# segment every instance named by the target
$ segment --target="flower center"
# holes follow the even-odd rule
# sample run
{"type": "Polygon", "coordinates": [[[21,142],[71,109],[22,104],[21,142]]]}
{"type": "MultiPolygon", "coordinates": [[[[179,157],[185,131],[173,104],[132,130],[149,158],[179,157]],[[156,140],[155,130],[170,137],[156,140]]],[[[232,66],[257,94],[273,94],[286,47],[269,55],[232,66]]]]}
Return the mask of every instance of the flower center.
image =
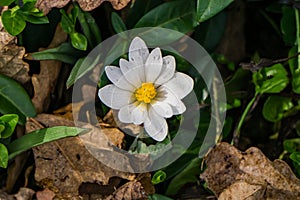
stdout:
{"type": "Polygon", "coordinates": [[[135,96],[137,100],[138,101],[142,102],[143,101],[145,103],[150,103],[152,99],[154,99],[157,94],[156,90],[153,84],[154,83],[142,83],[142,86],[135,91],[135,96]]]}

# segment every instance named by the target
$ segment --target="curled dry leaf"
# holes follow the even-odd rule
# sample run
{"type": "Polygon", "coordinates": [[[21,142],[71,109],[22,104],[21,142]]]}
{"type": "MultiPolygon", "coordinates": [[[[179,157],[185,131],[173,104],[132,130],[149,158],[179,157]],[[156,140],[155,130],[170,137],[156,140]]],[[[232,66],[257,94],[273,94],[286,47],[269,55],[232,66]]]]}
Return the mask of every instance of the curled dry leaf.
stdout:
{"type": "MultiPolygon", "coordinates": [[[[118,177],[121,179],[133,180],[136,176],[134,174],[116,171],[108,167],[100,162],[91,155],[85,147],[82,141],[79,137],[71,137],[44,144],[34,148],[33,149],[36,167],[35,176],[36,181],[43,187],[49,189],[55,193],[57,197],[69,199],[72,198],[79,198],[79,187],[84,183],[96,183],[100,185],[108,185],[109,181],[112,177],[118,177]]],[[[27,121],[26,128],[30,129],[30,131],[41,128],[41,123],[48,127],[61,125],[70,126],[74,126],[73,122],[58,116],[53,115],[41,114],[36,117],[34,121],[41,122],[27,121]]],[[[108,133],[119,130],[116,129],[107,131],[108,133]]],[[[113,188],[118,185],[110,185],[113,188]]],[[[120,130],[118,134],[123,134],[120,130]]]]}
{"type": "MultiPolygon", "coordinates": [[[[81,8],[85,11],[90,11],[96,8],[102,4],[103,2],[107,1],[111,3],[114,9],[119,10],[125,7],[130,1],[131,0],[76,0],[79,4],[81,8]]],[[[37,0],[36,5],[36,7],[43,11],[46,14],[48,14],[50,10],[54,7],[61,8],[68,4],[71,1],[69,0],[37,0]]]]}
{"type": "Polygon", "coordinates": [[[244,152],[241,152],[234,147],[226,143],[220,143],[206,156],[205,161],[207,165],[207,169],[205,171],[200,177],[206,181],[209,187],[221,200],[228,199],[238,200],[263,199],[273,200],[288,199],[299,199],[300,193],[300,181],[293,173],[289,166],[281,160],[276,160],[272,162],[266,158],[262,152],[258,148],[252,147],[244,152]]]}
{"type": "Polygon", "coordinates": [[[0,22],[0,74],[3,74],[12,78],[20,82],[20,83],[24,83],[28,81],[30,78],[28,74],[29,70],[29,65],[25,62],[22,60],[25,53],[25,48],[23,47],[17,46],[17,38],[13,36],[12,36],[7,32],[6,32],[2,26],[1,19],[0,22]]]}

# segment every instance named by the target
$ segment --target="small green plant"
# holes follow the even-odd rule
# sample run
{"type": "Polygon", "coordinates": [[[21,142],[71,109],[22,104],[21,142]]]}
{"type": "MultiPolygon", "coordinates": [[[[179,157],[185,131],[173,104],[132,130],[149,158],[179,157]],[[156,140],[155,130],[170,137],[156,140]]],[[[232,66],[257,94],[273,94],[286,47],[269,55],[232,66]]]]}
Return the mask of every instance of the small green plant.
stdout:
{"type": "Polygon", "coordinates": [[[0,167],[5,168],[7,167],[8,161],[8,152],[7,145],[9,141],[9,139],[13,133],[16,126],[18,122],[18,115],[14,114],[8,114],[0,117],[0,167]]]}
{"type": "MultiPolygon", "coordinates": [[[[19,34],[24,30],[26,26],[26,22],[32,23],[35,24],[44,24],[49,23],[48,18],[40,11],[35,7],[36,0],[24,0],[22,5],[17,5],[3,12],[1,18],[3,25],[7,32],[14,36],[18,35],[19,34]]],[[[9,0],[0,3],[1,6],[7,5],[5,6],[11,5],[14,1],[9,0]]]]}

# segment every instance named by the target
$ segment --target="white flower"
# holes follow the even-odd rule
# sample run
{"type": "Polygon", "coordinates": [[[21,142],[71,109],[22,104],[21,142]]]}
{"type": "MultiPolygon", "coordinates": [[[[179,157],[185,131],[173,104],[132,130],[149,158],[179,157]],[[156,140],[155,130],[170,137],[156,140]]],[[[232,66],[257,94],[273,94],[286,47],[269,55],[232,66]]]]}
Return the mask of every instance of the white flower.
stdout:
{"type": "Polygon", "coordinates": [[[144,41],[140,38],[136,37],[131,42],[128,55],[129,61],[121,58],[119,62],[120,68],[115,66],[106,66],[105,71],[107,76],[112,83],[100,89],[98,93],[99,97],[104,104],[113,109],[119,110],[118,115],[119,120],[124,123],[133,123],[137,125],[143,124],[148,135],[157,141],[161,141],[165,139],[168,133],[168,128],[166,118],[185,112],[186,108],[181,100],[193,90],[193,79],[185,74],[175,71],[175,60],[173,56],[168,56],[162,57],[160,48],[156,48],[149,53],[149,51],[144,41]]]}

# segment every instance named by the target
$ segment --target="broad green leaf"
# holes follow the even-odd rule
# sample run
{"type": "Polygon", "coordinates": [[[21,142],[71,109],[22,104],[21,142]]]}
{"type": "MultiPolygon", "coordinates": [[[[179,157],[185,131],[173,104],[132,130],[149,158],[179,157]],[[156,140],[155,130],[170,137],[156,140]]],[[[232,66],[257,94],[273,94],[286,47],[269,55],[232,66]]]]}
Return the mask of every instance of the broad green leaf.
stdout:
{"type": "Polygon", "coordinates": [[[16,0],[1,0],[0,2],[0,6],[8,6],[16,0]]]}
{"type": "Polygon", "coordinates": [[[85,55],[84,52],[74,49],[70,43],[63,43],[58,47],[54,48],[45,50],[43,51],[32,53],[27,54],[27,55],[26,59],[33,60],[59,60],[66,63],[70,64],[74,64],[77,61],[78,57],[82,57],[85,55]]]}
{"type": "Polygon", "coordinates": [[[188,183],[193,183],[198,181],[198,177],[200,173],[200,168],[202,159],[198,158],[194,158],[188,165],[188,166],[183,169],[179,174],[175,176],[169,184],[166,193],[166,195],[173,195],[177,194],[177,193],[181,187],[188,183]]]}
{"type": "Polygon", "coordinates": [[[300,138],[295,138],[293,139],[286,139],[283,143],[284,151],[285,149],[288,153],[292,153],[298,150],[299,152],[300,148],[299,149],[300,145],[300,138]]]}
{"type": "Polygon", "coordinates": [[[16,113],[19,117],[19,123],[24,125],[26,121],[26,117],[34,117],[36,114],[35,109],[32,103],[30,98],[25,90],[19,83],[12,79],[4,75],[0,74],[0,102],[1,100],[0,109],[0,113],[5,114],[16,113]]]}
{"type": "Polygon", "coordinates": [[[117,13],[113,12],[112,13],[111,17],[112,25],[116,33],[120,33],[125,31],[127,30],[126,26],[123,21],[122,19],[117,13]]]}
{"type": "Polygon", "coordinates": [[[134,28],[145,27],[159,27],[171,29],[183,33],[187,33],[193,30],[193,29],[197,24],[195,18],[195,8],[194,1],[178,0],[164,3],[156,7],[143,16],[137,23],[134,28]]]}
{"type": "Polygon", "coordinates": [[[266,101],[264,104],[263,110],[262,114],[263,113],[264,118],[268,120],[268,121],[275,122],[280,121],[283,117],[284,112],[287,111],[293,107],[293,104],[291,98],[284,97],[278,96],[270,96],[266,101]]]}
{"type": "Polygon", "coordinates": [[[231,3],[234,1],[232,0],[197,0],[197,21],[199,22],[203,22],[208,19],[212,17],[221,11],[225,8],[231,3]]]}
{"type": "Polygon", "coordinates": [[[1,142],[0,144],[0,167],[5,168],[7,167],[8,161],[8,151],[6,147],[1,142]]]}
{"type": "Polygon", "coordinates": [[[194,37],[193,38],[197,41],[209,52],[213,52],[217,46],[219,44],[225,30],[227,16],[225,12],[220,13],[209,20],[206,21],[197,26],[194,33],[194,37]]]}
{"type": "Polygon", "coordinates": [[[1,18],[2,18],[2,22],[5,29],[8,33],[14,36],[15,36],[21,33],[24,29],[26,25],[26,23],[23,17],[19,13],[18,11],[14,12],[10,11],[12,10],[8,10],[3,12],[1,18]]]}
{"type": "Polygon", "coordinates": [[[87,48],[87,39],[83,34],[76,32],[74,32],[70,34],[71,42],[73,46],[74,47],[79,50],[81,50],[85,51],[87,48]]]}
{"type": "Polygon", "coordinates": [[[151,181],[153,185],[154,183],[154,185],[157,184],[158,184],[164,181],[165,181],[165,180],[167,177],[167,175],[164,171],[160,170],[156,172],[153,176],[151,181]]]}
{"type": "Polygon", "coordinates": [[[295,19],[295,15],[294,8],[293,8],[289,6],[282,6],[282,18],[280,22],[283,39],[286,45],[290,45],[291,46],[295,44],[296,38],[296,28],[295,23],[296,25],[295,19]]]}
{"type": "Polygon", "coordinates": [[[142,17],[148,12],[157,6],[163,3],[163,0],[135,0],[128,12],[128,16],[126,18],[126,24],[128,28],[132,28],[138,21],[141,17],[142,17]]]}
{"type": "Polygon", "coordinates": [[[94,47],[101,42],[101,34],[98,26],[95,20],[92,15],[88,12],[83,11],[78,5],[76,2],[73,6],[78,7],[78,19],[83,31],[83,32],[87,39],[91,47],[94,47]]]}
{"type": "Polygon", "coordinates": [[[287,72],[283,66],[282,64],[276,64],[272,66],[264,68],[253,74],[253,81],[256,87],[255,89],[256,91],[257,92],[261,94],[266,93],[278,93],[282,91],[287,85],[289,83],[289,79],[287,76],[287,72]]]}
{"type": "Polygon", "coordinates": [[[159,194],[153,194],[148,196],[149,200],[173,200],[173,199],[163,195],[159,194]]]}
{"type": "Polygon", "coordinates": [[[36,146],[49,142],[53,141],[67,137],[74,136],[76,136],[83,132],[87,130],[87,129],[78,128],[76,127],[56,126],[57,127],[46,128],[34,131],[23,136],[15,140],[11,143],[8,145],[9,159],[13,158],[17,155],[36,146]]]}
{"type": "Polygon", "coordinates": [[[17,116],[19,115],[13,114],[7,114],[0,117],[0,124],[1,124],[5,125],[5,129],[1,131],[0,132],[0,138],[7,138],[11,136],[14,131],[15,128],[18,122],[19,117],[17,116]]]}

